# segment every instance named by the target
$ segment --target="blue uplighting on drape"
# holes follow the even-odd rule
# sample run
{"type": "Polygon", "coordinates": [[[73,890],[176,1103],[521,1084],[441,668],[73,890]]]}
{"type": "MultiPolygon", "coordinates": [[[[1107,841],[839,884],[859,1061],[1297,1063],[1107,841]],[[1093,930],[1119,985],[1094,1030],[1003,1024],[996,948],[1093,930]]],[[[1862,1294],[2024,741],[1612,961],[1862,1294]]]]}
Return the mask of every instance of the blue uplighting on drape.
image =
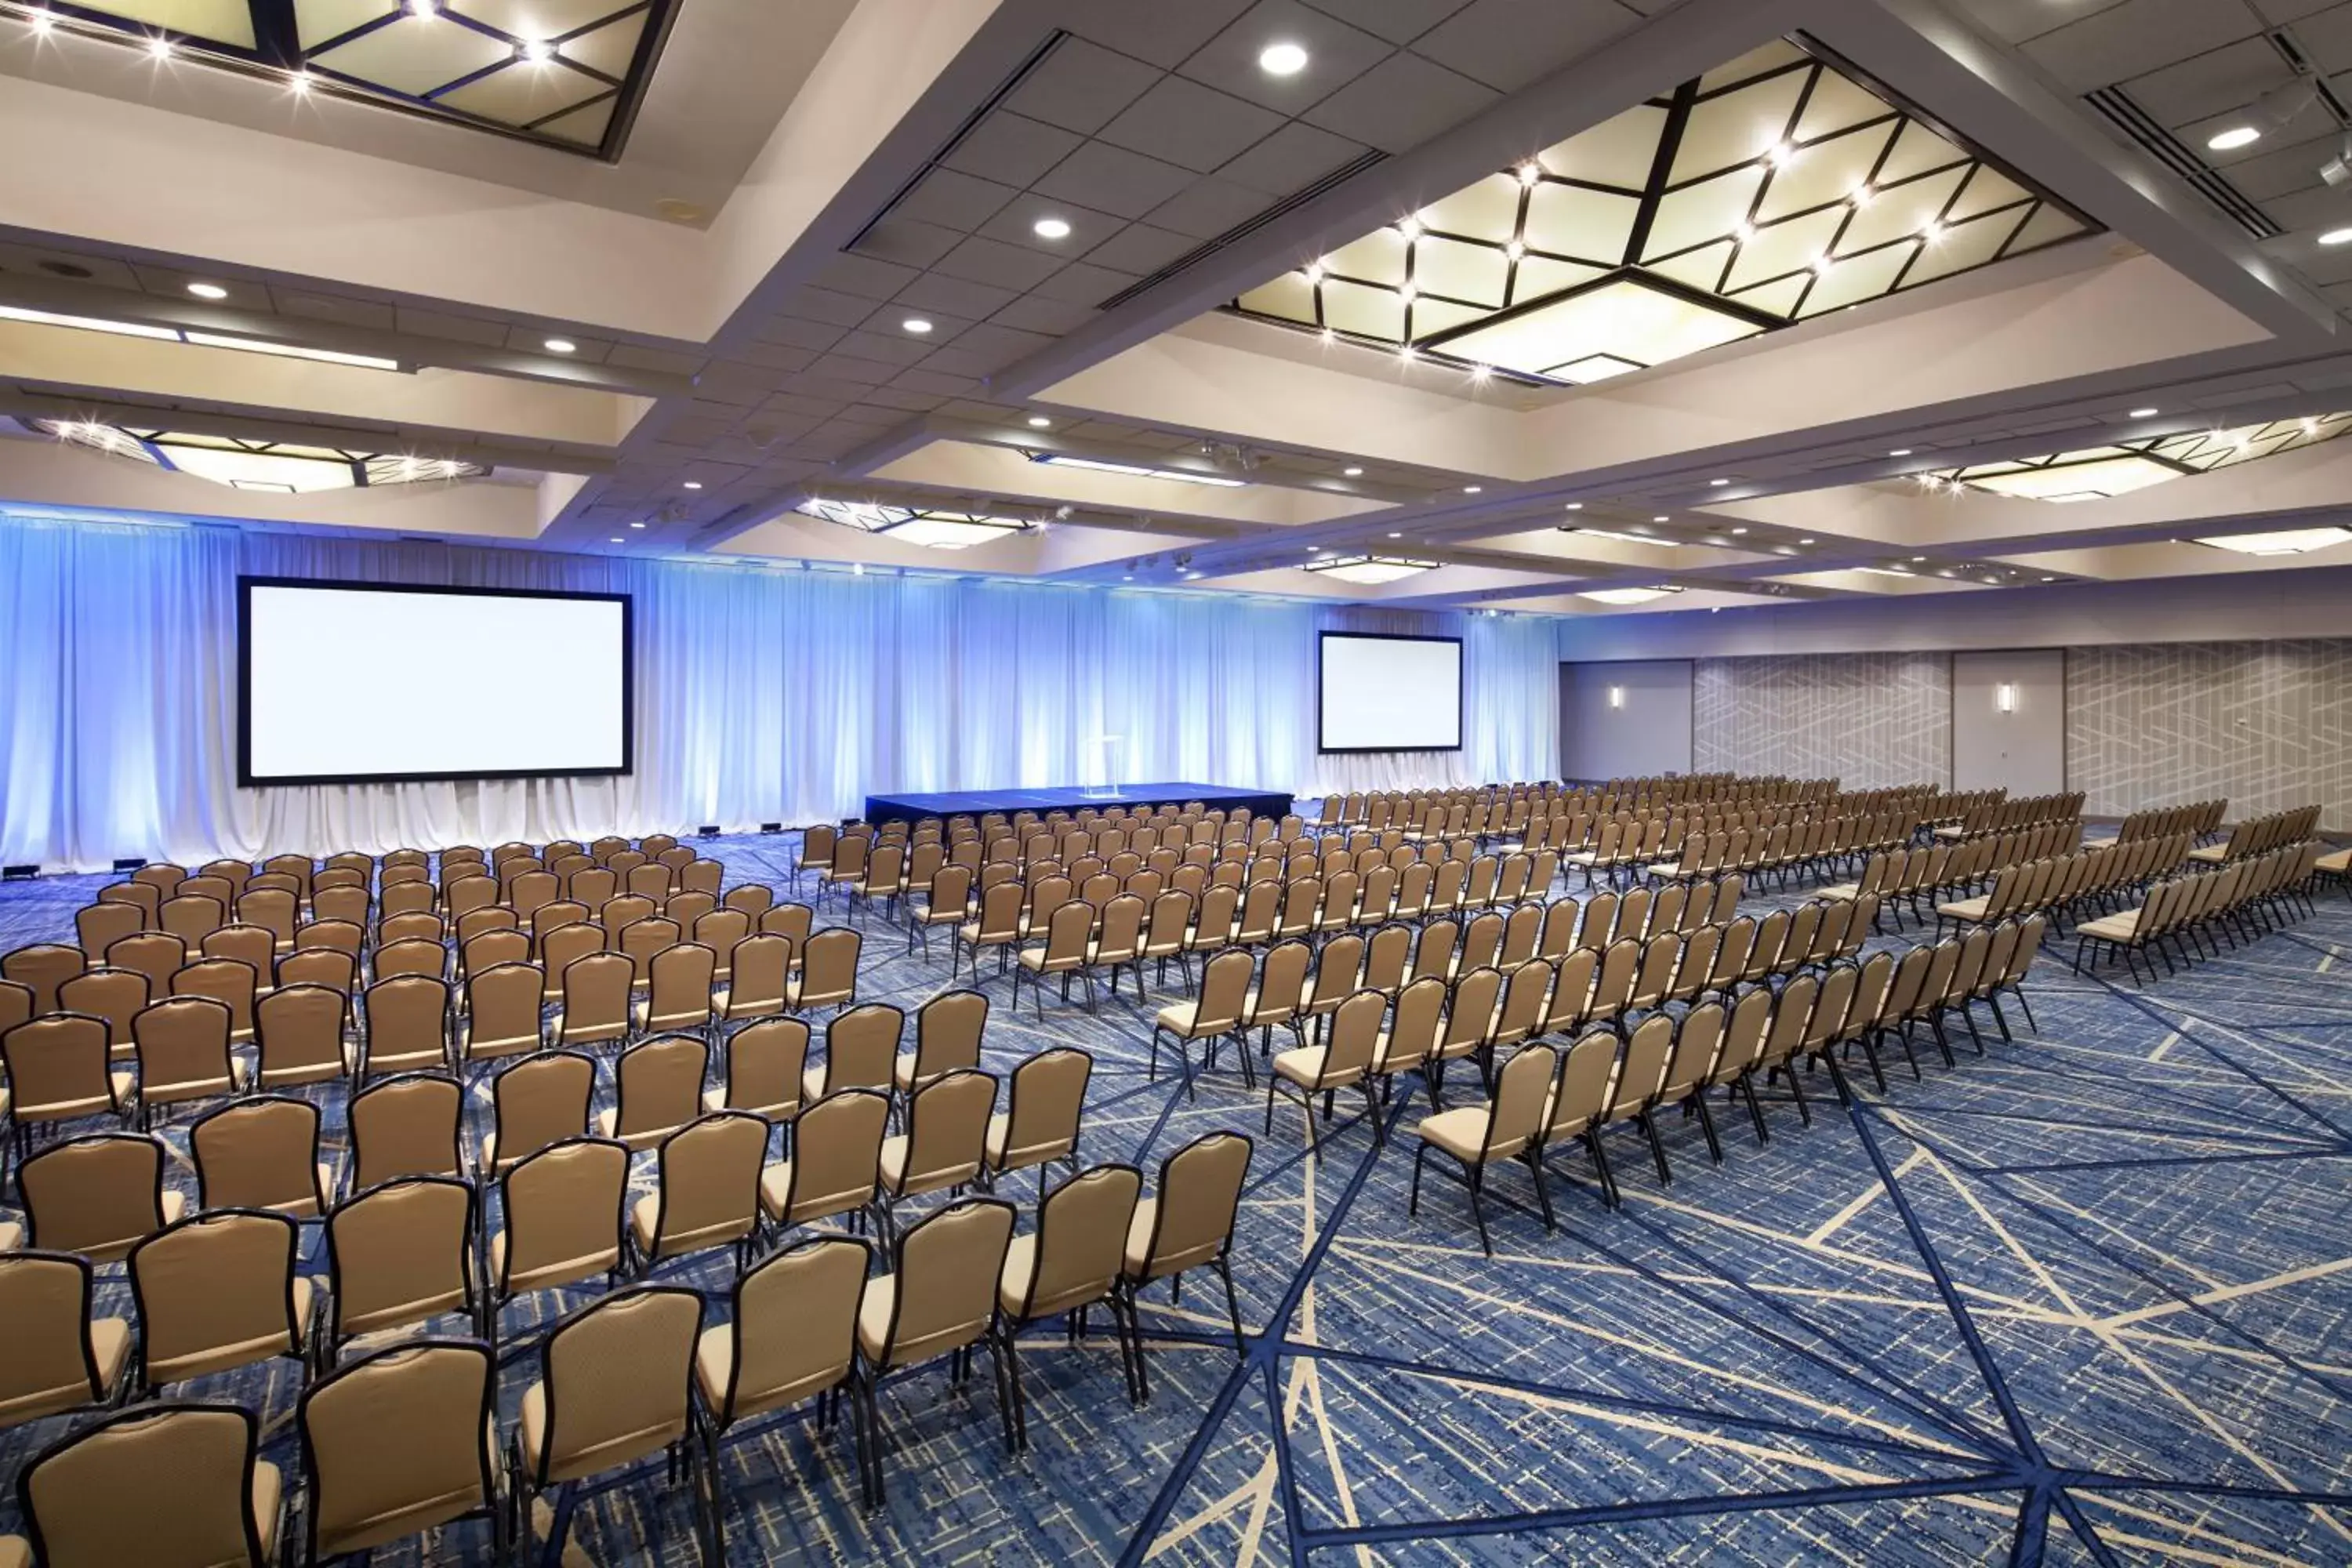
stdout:
{"type": "MultiPolygon", "coordinates": [[[[1103,771],[1097,736],[1122,736],[1117,782],[1181,779],[1298,792],[1553,776],[1558,767],[1555,635],[1548,619],[1332,608],[1244,597],[569,554],[247,533],[227,528],[0,521],[0,861],[94,869],[119,857],[171,858],[393,847],[814,820],[856,813],[866,794],[1092,783],[1103,771]],[[238,574],[625,592],[636,600],[636,772],[618,779],[243,789],[235,786],[236,581],[238,574]],[[1466,640],[1465,750],[1457,753],[1319,757],[1315,747],[1316,631],[1321,627],[1461,634],[1466,640]]],[[[486,668],[451,704],[499,703],[531,723],[533,689],[564,677],[553,660],[542,668],[486,668]]],[[[351,702],[338,721],[364,722],[371,687],[398,679],[398,647],[320,647],[346,673],[351,702]]]]}

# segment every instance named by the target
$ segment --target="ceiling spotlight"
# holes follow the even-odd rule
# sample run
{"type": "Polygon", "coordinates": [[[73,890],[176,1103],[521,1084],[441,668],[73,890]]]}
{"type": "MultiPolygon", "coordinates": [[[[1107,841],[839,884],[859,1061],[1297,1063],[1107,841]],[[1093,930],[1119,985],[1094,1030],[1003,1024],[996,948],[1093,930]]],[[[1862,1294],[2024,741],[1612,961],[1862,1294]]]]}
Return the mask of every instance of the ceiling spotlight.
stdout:
{"type": "Polygon", "coordinates": [[[1570,511],[1577,511],[1582,510],[1583,504],[1578,501],[1565,504],[1565,510],[1570,511]]]}
{"type": "Polygon", "coordinates": [[[917,317],[909,317],[901,321],[902,330],[911,334],[920,335],[927,334],[933,331],[933,323],[927,319],[917,317]]]}
{"type": "Polygon", "coordinates": [[[683,482],[683,488],[688,490],[699,490],[704,488],[702,481],[689,479],[683,482]]]}
{"type": "Polygon", "coordinates": [[[1794,150],[1785,140],[1774,143],[1766,150],[1765,158],[1775,164],[1786,164],[1793,155],[1794,150]]]}
{"type": "Polygon", "coordinates": [[[214,283],[198,281],[186,284],[186,291],[195,297],[209,300],[218,300],[227,298],[228,290],[224,287],[214,283]]]}
{"type": "Polygon", "coordinates": [[[1910,559],[1915,563],[1925,563],[1928,558],[1924,555],[1916,555],[1910,559]]]}
{"type": "Polygon", "coordinates": [[[170,59],[173,51],[173,46],[169,38],[159,35],[148,40],[147,48],[152,58],[161,61],[170,59]]]}
{"type": "Polygon", "coordinates": [[[1349,466],[1343,468],[1343,477],[1352,478],[1360,477],[1364,470],[1360,466],[1349,466]]]}
{"type": "Polygon", "coordinates": [[[2161,410],[2152,406],[2137,408],[2128,411],[2127,418],[2139,419],[2157,416],[2161,410]]]}
{"type": "Polygon", "coordinates": [[[1517,166],[1517,176],[1523,185],[1531,186],[1538,183],[1541,176],[1541,169],[1537,163],[1530,161],[1517,166]]]}
{"type": "Polygon", "coordinates": [[[1742,244],[1752,242],[1756,237],[1755,229],[1748,223],[1742,222],[1734,226],[1734,239],[1742,244]]]}
{"type": "Polygon", "coordinates": [[[1523,259],[1526,254],[1526,246],[1520,241],[1515,238],[1507,243],[1504,248],[1507,258],[1515,262],[1523,259]]]}
{"type": "Polygon", "coordinates": [[[647,525],[644,521],[634,521],[630,522],[629,527],[634,530],[644,530],[647,525]]]}
{"type": "Polygon", "coordinates": [[[1735,536],[1743,536],[1748,531],[1745,526],[1731,528],[1730,532],[1735,536]]]}
{"type": "Polygon", "coordinates": [[[291,91],[299,96],[307,95],[311,86],[311,79],[307,71],[295,71],[289,76],[288,84],[291,91]]]}
{"type": "Polygon", "coordinates": [[[1417,289],[1412,283],[1406,283],[1399,287],[1397,291],[1399,299],[1409,304],[1417,298],[1417,289]]]}
{"type": "Polygon", "coordinates": [[[1716,478],[1709,480],[1710,487],[1721,487],[1727,486],[1731,481],[1727,478],[1716,478]]]}
{"type": "Polygon", "coordinates": [[[2252,125],[2240,124],[2230,127],[2208,139],[2207,146],[2213,151],[2230,151],[2248,145],[2260,139],[2263,132],[2252,125]]]}
{"type": "Polygon", "coordinates": [[[624,544],[625,542],[623,536],[612,536],[609,542],[614,544],[624,544]]]}
{"type": "Polygon", "coordinates": [[[1922,240],[1929,244],[1940,243],[1945,231],[1940,224],[1932,220],[1921,227],[1919,233],[1922,240]]]}
{"type": "Polygon", "coordinates": [[[2333,247],[2342,245],[2352,241],[2352,227],[2340,227],[2322,232],[2317,237],[2317,243],[2323,246],[2333,247]]]}
{"type": "Polygon", "coordinates": [[[1423,226],[1417,216],[1409,216],[1397,223],[1395,226],[1398,233],[1409,241],[1416,238],[1421,235],[1423,226]]]}
{"type": "Polygon", "coordinates": [[[1474,484],[1464,487],[1464,493],[1475,495],[1482,492],[1483,487],[1474,484]]]}
{"type": "Polygon", "coordinates": [[[1387,537],[1393,540],[1402,538],[1402,533],[1398,531],[1392,531],[1388,533],[1387,537]]]}
{"type": "Polygon", "coordinates": [[[1811,546],[1817,542],[1812,538],[1807,537],[1801,538],[1797,542],[1801,546],[1811,546]]]}
{"type": "Polygon", "coordinates": [[[28,24],[36,37],[47,37],[54,25],[54,17],[47,10],[33,10],[26,17],[28,24]]]}
{"type": "Polygon", "coordinates": [[[1058,240],[1067,237],[1072,231],[1070,224],[1062,218],[1051,216],[1038,218],[1033,225],[1033,233],[1038,237],[1048,240],[1058,240]]]}
{"type": "Polygon", "coordinates": [[[406,7],[412,15],[421,17],[432,17],[438,10],[438,0],[406,0],[406,7]]]}
{"type": "Polygon", "coordinates": [[[1857,186],[1849,195],[1849,201],[1857,207],[1867,206],[1874,197],[1874,191],[1871,184],[1865,183],[1857,186]]]}
{"type": "Polygon", "coordinates": [[[1308,63],[1308,53],[1303,47],[1294,42],[1281,41],[1267,46],[1258,56],[1258,63],[1262,70],[1272,76],[1287,78],[1298,74],[1308,63]]]}
{"type": "Polygon", "coordinates": [[[570,354],[576,352],[578,345],[572,340],[557,337],[551,337],[544,341],[544,348],[549,352],[560,354],[570,354]]]}
{"type": "Polygon", "coordinates": [[[1049,417],[1040,415],[1029,416],[1026,422],[1029,426],[1033,428],[1043,429],[1050,427],[1052,422],[1049,417]]]}
{"type": "Polygon", "coordinates": [[[1890,458],[1899,458],[1911,456],[1913,448],[1897,448],[1890,450],[1888,454],[1890,458]]]}
{"type": "Polygon", "coordinates": [[[520,58],[534,64],[544,65],[553,57],[553,47],[543,39],[525,39],[519,47],[518,53],[520,58]]]}
{"type": "Polygon", "coordinates": [[[1651,520],[1653,523],[1666,523],[1670,519],[1667,514],[1655,514],[1651,520]]]}

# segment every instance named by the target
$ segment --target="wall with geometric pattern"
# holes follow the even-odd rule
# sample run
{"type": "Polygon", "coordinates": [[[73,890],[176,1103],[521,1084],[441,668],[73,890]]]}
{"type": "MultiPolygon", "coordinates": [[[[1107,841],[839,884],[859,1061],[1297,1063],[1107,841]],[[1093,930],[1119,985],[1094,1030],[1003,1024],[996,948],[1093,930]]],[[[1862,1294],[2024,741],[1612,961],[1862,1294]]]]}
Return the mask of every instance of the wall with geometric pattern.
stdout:
{"type": "Polygon", "coordinates": [[[1839,779],[1849,788],[1874,788],[1917,782],[1944,783],[1950,773],[1950,662],[1943,652],[1701,658],[1693,667],[1694,770],[1701,773],[1728,771],[1839,779]]]}
{"type": "Polygon", "coordinates": [[[2323,826],[2352,829],[2352,640],[2294,640],[2077,647],[2067,650],[2067,767],[2071,787],[2086,793],[2085,812],[2104,816],[2224,795],[2231,820],[2317,801],[2323,805],[2323,826]]]}

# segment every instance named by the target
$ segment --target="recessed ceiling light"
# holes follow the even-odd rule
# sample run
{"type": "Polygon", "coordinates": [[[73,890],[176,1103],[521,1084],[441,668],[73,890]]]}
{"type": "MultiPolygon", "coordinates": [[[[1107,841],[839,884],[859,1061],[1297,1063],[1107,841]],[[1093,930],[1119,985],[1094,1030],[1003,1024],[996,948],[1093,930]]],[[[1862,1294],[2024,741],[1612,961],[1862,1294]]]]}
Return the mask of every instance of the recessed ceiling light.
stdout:
{"type": "Polygon", "coordinates": [[[2279,555],[2302,553],[2328,548],[2352,540],[2352,531],[2332,525],[2311,529],[2242,534],[2234,536],[2198,538],[2197,543],[2252,555],[2279,555]]]}
{"type": "Polygon", "coordinates": [[[1582,510],[1583,503],[1578,502],[1566,503],[1565,510],[1571,511],[1582,510]]]}
{"type": "Polygon", "coordinates": [[[2318,237],[2318,244],[2330,247],[2339,246],[2352,241],[2352,227],[2339,227],[2321,233],[2318,237]]]}
{"type": "Polygon", "coordinates": [[[1294,76],[1305,68],[1309,58],[1307,50],[1296,42],[1281,41],[1267,46],[1258,56],[1258,65],[1267,74],[1278,77],[1294,76]]]}
{"type": "Polygon", "coordinates": [[[1655,514],[1651,520],[1653,523],[1664,523],[1670,520],[1667,514],[1655,514]]]}
{"type": "Polygon", "coordinates": [[[1483,486],[1474,485],[1464,486],[1464,493],[1475,495],[1482,492],[1483,486]]]}
{"type": "Polygon", "coordinates": [[[1898,448],[1890,450],[1888,456],[1898,458],[1912,455],[1912,448],[1898,448]]]}
{"type": "Polygon", "coordinates": [[[407,0],[407,8],[413,15],[422,17],[431,17],[437,9],[437,0],[407,0]]]}
{"type": "Polygon", "coordinates": [[[2262,132],[2257,127],[2241,124],[2228,128],[2209,138],[2207,145],[2212,151],[2229,151],[2248,145],[2260,139],[2262,132]]]}
{"type": "Polygon", "coordinates": [[[173,47],[170,39],[160,35],[150,39],[147,46],[148,51],[152,58],[157,60],[170,59],[173,51],[173,47]]]}
{"type": "Polygon", "coordinates": [[[1387,537],[1391,539],[1400,539],[1402,536],[1401,532],[1392,532],[1388,533],[1387,537]]]}
{"type": "Polygon", "coordinates": [[[1925,563],[1928,559],[1924,555],[1916,555],[1910,559],[1915,563],[1925,563]]]}
{"type": "Polygon", "coordinates": [[[1360,466],[1349,466],[1342,469],[1343,477],[1350,478],[1360,477],[1364,471],[1360,466]]]}
{"type": "Polygon", "coordinates": [[[1797,542],[1801,546],[1809,546],[1817,542],[1812,538],[1808,537],[1806,538],[1801,538],[1797,542]]]}
{"type": "Polygon", "coordinates": [[[614,544],[624,544],[625,542],[622,536],[613,536],[609,542],[614,544]]]}
{"type": "Polygon", "coordinates": [[[543,39],[526,39],[520,46],[519,53],[521,58],[534,64],[544,65],[553,57],[553,47],[543,39]]]}
{"type": "Polygon", "coordinates": [[[37,37],[47,37],[54,24],[54,19],[47,10],[33,10],[27,17],[28,24],[37,37]]]}
{"type": "Polygon", "coordinates": [[[1028,417],[1026,422],[1030,427],[1042,429],[1050,427],[1052,422],[1049,417],[1043,416],[1033,416],[1028,417]]]}
{"type": "Polygon", "coordinates": [[[568,354],[575,353],[578,345],[573,341],[562,338],[549,338],[544,341],[544,347],[549,352],[560,354],[568,354]]]}
{"type": "Polygon", "coordinates": [[[1748,531],[1745,526],[1735,527],[1729,531],[1735,536],[1743,536],[1748,531]]]}
{"type": "Polygon", "coordinates": [[[1033,225],[1033,232],[1036,237],[1049,240],[1058,240],[1067,237],[1072,231],[1070,223],[1055,216],[1038,218],[1033,225]]]}
{"type": "Polygon", "coordinates": [[[933,323],[929,320],[919,317],[909,317],[901,321],[902,330],[909,333],[919,335],[929,333],[933,329],[933,323]]]}
{"type": "Polygon", "coordinates": [[[1716,478],[1709,480],[1711,487],[1719,487],[1727,486],[1731,481],[1727,478],[1716,478]]]}
{"type": "Polygon", "coordinates": [[[683,482],[683,488],[688,490],[699,490],[704,488],[702,481],[689,479],[683,482]]]}
{"type": "Polygon", "coordinates": [[[307,95],[311,86],[311,80],[307,71],[297,71],[289,74],[288,86],[297,96],[307,95]]]}
{"type": "Polygon", "coordinates": [[[647,525],[644,521],[634,521],[630,522],[629,527],[634,530],[644,530],[647,525]]]}
{"type": "Polygon", "coordinates": [[[186,287],[186,291],[195,297],[209,300],[219,300],[226,298],[228,291],[224,286],[207,282],[190,282],[186,287]]]}
{"type": "Polygon", "coordinates": [[[2158,415],[2160,410],[2155,407],[2140,407],[2128,411],[2128,417],[2136,419],[2153,417],[2158,415]]]}

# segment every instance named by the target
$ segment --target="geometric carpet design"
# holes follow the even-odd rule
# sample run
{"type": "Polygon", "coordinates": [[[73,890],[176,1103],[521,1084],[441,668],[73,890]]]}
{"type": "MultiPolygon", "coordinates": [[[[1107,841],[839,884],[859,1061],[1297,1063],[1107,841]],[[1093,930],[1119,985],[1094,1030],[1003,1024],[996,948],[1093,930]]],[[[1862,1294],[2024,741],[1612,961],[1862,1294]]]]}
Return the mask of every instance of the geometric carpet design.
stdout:
{"type": "MultiPolygon", "coordinates": [[[[1919,1082],[1897,1061],[1884,1096],[1859,1072],[1852,1110],[1817,1091],[1809,1129],[1786,1094],[1763,1098],[1772,1142],[1758,1148],[1745,1115],[1720,1117],[1727,1163],[1713,1166],[1696,1122],[1661,1121],[1675,1180],[1662,1185],[1637,1133],[1610,1133],[1626,1204],[1604,1210],[1580,1152],[1555,1162],[1559,1232],[1545,1232],[1523,1170],[1500,1171],[1487,1188],[1496,1255],[1482,1256],[1460,1186],[1433,1176],[1409,1220],[1410,1137],[1379,1153],[1362,1120],[1336,1123],[1317,1165],[1294,1104],[1261,1136],[1264,1109],[1226,1059],[1189,1102],[1174,1077],[1145,1078],[1151,998],[1009,1013],[1005,983],[990,977],[989,1070],[1060,1043],[1095,1053],[1081,1157],[1143,1166],[1211,1129],[1237,1129],[1258,1140],[1233,1252],[1247,1348],[1237,1357],[1213,1280],[1145,1300],[1154,1400],[1130,1410],[1108,1335],[1071,1347],[1056,1322],[1023,1336],[1033,1451],[1008,1460],[986,1376],[954,1393],[936,1369],[885,1384],[890,1505],[874,1519],[860,1510],[848,1434],[793,1422],[725,1452],[730,1562],[986,1563],[1754,1563],[2292,1564],[2352,1561],[2352,901],[2326,891],[2317,915],[2146,989],[2069,973],[2053,944],[2026,987],[2039,1029],[1956,1043],[1958,1069],[1925,1047],[1919,1082]]],[[[686,1498],[645,1488],[610,1493],[579,1510],[568,1563],[691,1563],[696,1555],[686,1498]]],[[[70,934],[70,913],[105,879],[79,877],[0,889],[0,948],[70,934]]],[[[876,916],[860,995],[912,1006],[950,984],[945,958],[915,958],[876,916]]],[[[292,1369],[221,1374],[184,1392],[251,1401],[265,1412],[267,1452],[295,1476],[292,1369]]],[[[787,839],[747,837],[709,846],[734,880],[783,881],[787,839]]],[[[0,1433],[0,1528],[15,1528],[15,1469],[64,1423],[0,1433]]],[[[485,1561],[483,1536],[470,1526],[375,1559],[400,1564],[485,1561]]],[[[526,1356],[500,1376],[507,1421],[537,1366],[526,1356]]],[[[128,1312],[119,1268],[101,1271],[101,1310],[128,1312]]],[[[691,1278],[724,1312],[724,1268],[691,1278]]],[[[1036,1189],[1026,1172],[1010,1184],[1031,1226],[1036,1189]]],[[[194,1192],[180,1127],[174,1180],[194,1192]]],[[[1400,1131],[1427,1102],[1391,1109],[1400,1131]]]]}

